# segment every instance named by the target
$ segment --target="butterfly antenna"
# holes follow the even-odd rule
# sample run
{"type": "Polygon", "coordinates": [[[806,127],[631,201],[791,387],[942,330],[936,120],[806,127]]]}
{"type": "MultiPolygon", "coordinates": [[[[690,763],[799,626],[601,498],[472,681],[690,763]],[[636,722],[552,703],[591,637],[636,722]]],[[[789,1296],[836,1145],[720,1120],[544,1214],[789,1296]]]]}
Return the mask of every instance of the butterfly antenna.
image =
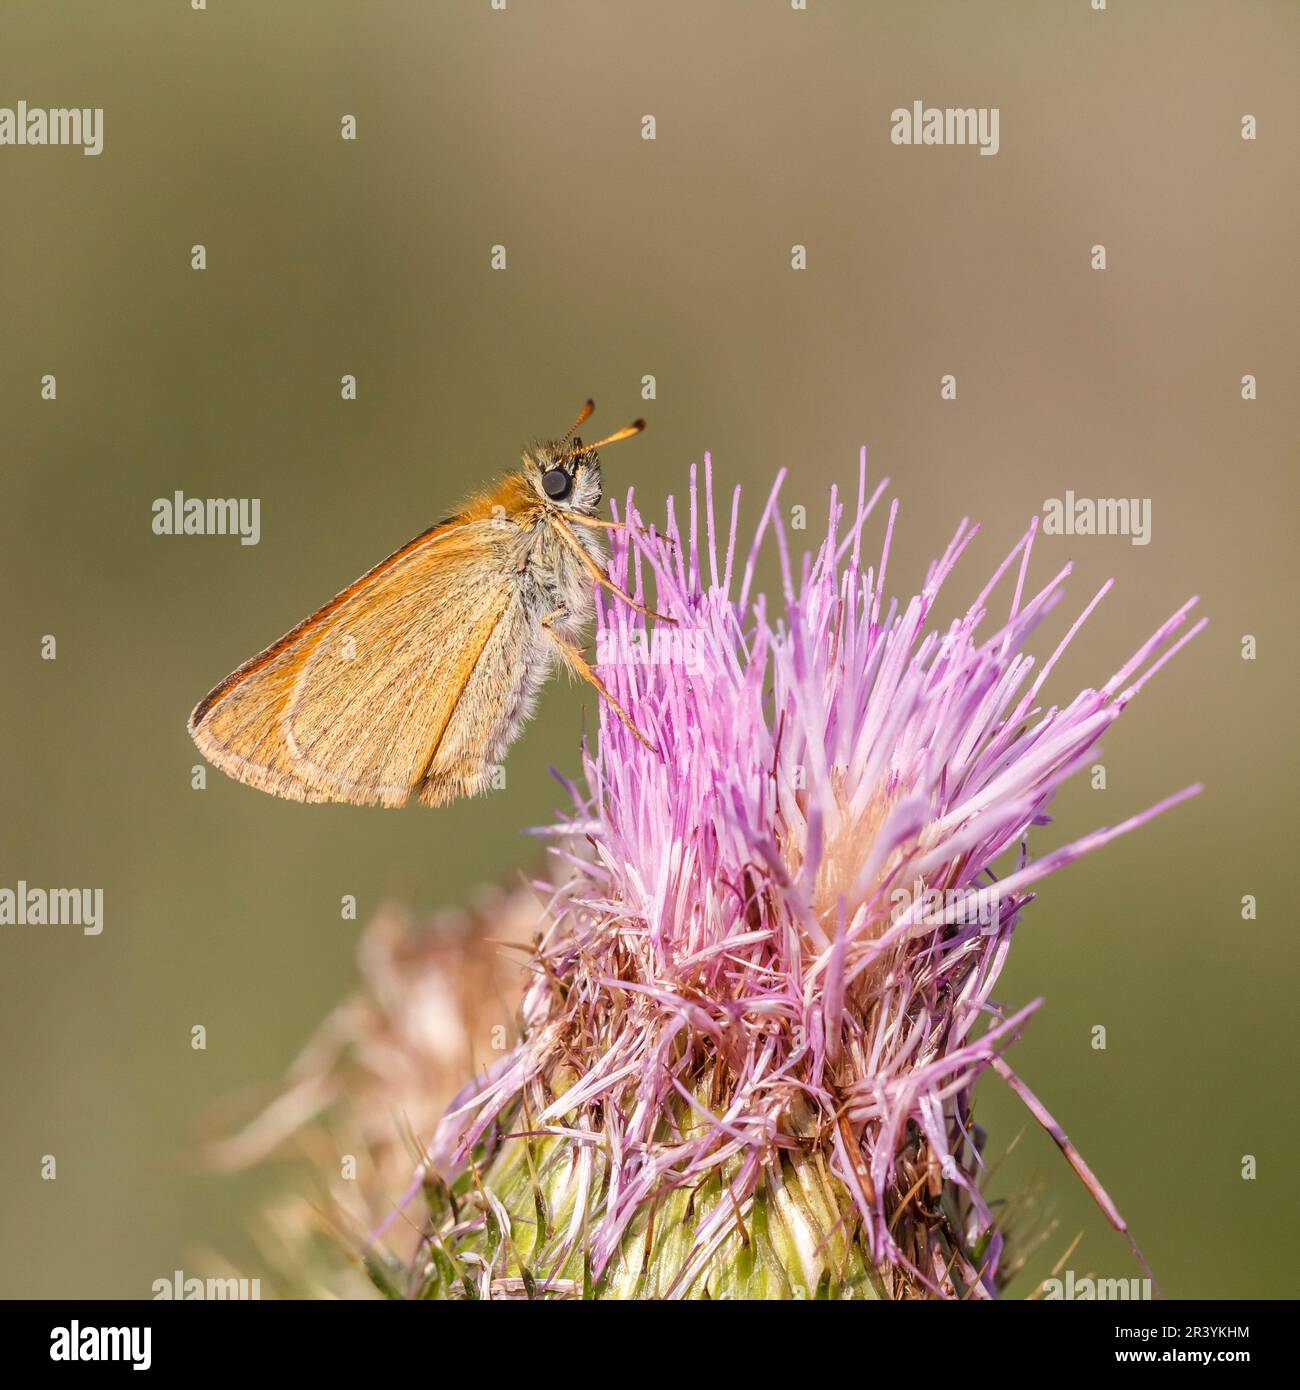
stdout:
{"type": "Polygon", "coordinates": [[[568,451],[550,465],[554,468],[579,454],[592,452],[602,447],[637,435],[646,428],[646,420],[640,418],[610,435],[591,444],[580,444],[568,451]]]}
{"type": "Polygon", "coordinates": [[[573,437],[577,430],[594,412],[594,400],[588,399],[583,406],[575,420],[558,442],[562,444],[566,443],[573,437]]]}

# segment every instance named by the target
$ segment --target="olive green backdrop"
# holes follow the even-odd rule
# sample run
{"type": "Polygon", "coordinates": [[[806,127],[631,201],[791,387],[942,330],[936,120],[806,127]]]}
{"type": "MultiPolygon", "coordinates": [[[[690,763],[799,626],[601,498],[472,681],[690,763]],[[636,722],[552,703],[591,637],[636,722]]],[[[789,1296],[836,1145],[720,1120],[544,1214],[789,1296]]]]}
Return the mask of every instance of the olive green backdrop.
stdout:
{"type": "MultiPolygon", "coordinates": [[[[1205,795],[1047,883],[1025,919],[999,997],[1048,997],[1013,1057],[1112,1191],[1172,1295],[1288,1295],[1295,1286],[1295,695],[1297,8],[1293,3],[851,3],[847,0],[609,0],[457,0],[214,0],[199,14],[184,0],[5,0],[0,10],[0,104],[104,106],[104,152],[0,147],[1,883],[103,887],[106,930],[0,927],[0,1293],[148,1296],[151,1282],[213,1250],[247,1259],[244,1216],[263,1182],[197,1176],[186,1153],[214,1102],[277,1074],[350,981],[357,924],[340,920],[340,895],[356,894],[362,921],[389,895],[432,909],[536,864],[525,831],[561,802],[547,764],[573,772],[587,692],[556,681],[509,761],[507,791],[436,812],[294,806],[211,775],[195,792],[185,715],[215,681],[514,458],[523,438],[562,429],[588,393],[607,429],[644,412],[650,432],[605,456],[612,488],[635,481],[652,513],[710,448],[721,484],[745,483],[749,519],[778,465],[792,469],[786,500],[821,516],[831,481],[852,481],[861,442],[902,500],[889,579],[907,593],[963,514],[986,527],[951,582],[941,620],[965,606],[1045,497],[1150,497],[1154,539],[1044,537],[1035,564],[1040,581],[1072,557],[1071,614],[1112,574],[1119,584],[1056,672],[1056,696],[1105,679],[1185,596],[1200,592],[1211,626],[1136,702],[1104,745],[1107,790],[1072,783],[1038,847],[1122,818],[1197,778],[1205,795]],[[1001,109],[1001,153],[891,145],[890,111],[914,102],[1001,109]],[[151,501],[175,492],[262,499],[262,543],[152,534],[151,501]]],[[[1025,1294],[1082,1230],[1071,1268],[1116,1277],[1137,1271],[1046,1138],[991,1078],[980,1111],[997,1153],[1030,1124],[995,1182],[1004,1194],[1039,1176],[1060,1228],[1014,1293],[1025,1294]]]]}

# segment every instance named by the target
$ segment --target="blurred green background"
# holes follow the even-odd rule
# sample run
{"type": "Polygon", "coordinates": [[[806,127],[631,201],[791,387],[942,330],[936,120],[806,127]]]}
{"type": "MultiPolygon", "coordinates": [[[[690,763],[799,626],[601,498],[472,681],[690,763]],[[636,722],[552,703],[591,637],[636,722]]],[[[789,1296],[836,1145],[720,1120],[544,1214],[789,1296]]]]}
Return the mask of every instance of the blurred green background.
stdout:
{"type": "MultiPolygon", "coordinates": [[[[963,514],[985,523],[937,618],[962,609],[1046,497],[1151,497],[1154,539],[1044,537],[1036,554],[1039,581],[1073,558],[1069,600],[1042,637],[1052,643],[1107,575],[1119,583],[1053,678],[1057,698],[1105,679],[1184,597],[1199,592],[1212,625],[1136,702],[1103,747],[1108,789],[1071,784],[1040,850],[1202,779],[1205,795],[1047,883],[1024,923],[998,996],[1012,1004],[1047,995],[1012,1061],[1062,1121],[1130,1221],[1171,1295],[1291,1294],[1297,1207],[1287,1164],[1300,1136],[1294,1109],[1296,939],[1287,897],[1295,829],[1297,51],[1300,11],[1293,3],[853,3],[848,0],[619,0],[457,0],[213,0],[197,14],[186,0],[5,0],[0,10],[0,104],[104,106],[105,152],[0,147],[0,513],[3,517],[0,883],[104,887],[106,929],[0,928],[0,1294],[137,1296],[208,1249],[246,1259],[245,1215],[264,1180],[200,1177],[187,1157],[204,1115],[229,1092],[274,1078],[350,982],[357,929],[388,896],[428,910],[537,865],[525,831],[561,803],[548,764],[572,773],[587,692],[557,680],[509,762],[509,791],[435,812],[285,804],[210,773],[206,791],[192,790],[188,710],[224,674],[515,458],[524,438],[561,431],[588,393],[606,430],[644,412],[650,432],[605,457],[612,492],[634,481],[651,516],[709,448],[722,487],[742,481],[750,520],[778,465],[792,469],[785,500],[821,516],[831,481],[852,482],[861,442],[902,501],[890,586],[907,594],[963,514]],[[262,498],[262,544],[153,535],[151,503],[175,492],[262,498]],[[889,112],[913,102],[1001,108],[1001,152],[892,146],[889,112]],[[361,923],[340,921],[341,894],[357,895],[361,923]],[[941,374],[957,375],[958,400],[940,401],[941,374]],[[57,401],[39,399],[42,374],[57,374],[57,401]],[[1259,400],[1240,399],[1242,374],[1258,376],[1259,400]],[[1240,659],[1242,634],[1258,636],[1258,661],[1240,659]],[[1088,268],[1093,243],[1106,244],[1109,269],[1088,268]]],[[[1004,1194],[1039,1175],[1060,1229],[1012,1292],[1025,1295],[1081,1230],[1072,1269],[1125,1278],[1137,1270],[1050,1143],[992,1078],[979,1103],[996,1154],[1029,1125],[995,1182],[1004,1194]]]]}

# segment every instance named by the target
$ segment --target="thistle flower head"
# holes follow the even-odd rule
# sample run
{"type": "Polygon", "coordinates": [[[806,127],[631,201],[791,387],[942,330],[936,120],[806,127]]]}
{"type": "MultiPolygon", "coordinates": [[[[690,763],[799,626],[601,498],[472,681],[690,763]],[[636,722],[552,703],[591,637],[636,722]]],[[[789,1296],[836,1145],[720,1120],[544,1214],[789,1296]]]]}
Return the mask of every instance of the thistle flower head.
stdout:
{"type": "MultiPolygon", "coordinates": [[[[1036,591],[1029,580],[1033,524],[969,603],[949,603],[950,577],[979,529],[962,522],[914,597],[899,605],[884,590],[897,504],[889,510],[877,559],[866,561],[866,530],[886,483],[867,496],[864,452],[855,506],[831,493],[825,537],[812,555],[792,556],[772,490],[752,545],[737,551],[739,488],[720,528],[706,455],[701,499],[693,469],[685,524],[670,507],[661,539],[628,503],[609,566],[612,580],[640,598],[653,579],[657,626],[616,600],[599,605],[597,654],[601,678],[655,747],[645,747],[606,707],[569,814],[544,832],[562,869],[549,894],[515,1047],[462,1090],[439,1127],[419,1177],[432,1206],[413,1281],[421,1292],[592,1293],[613,1296],[991,1296],[999,1286],[1004,1241],[980,1189],[981,1135],[973,1120],[974,1085],[992,1067],[1052,1126],[1001,1055],[1037,1002],[1008,1015],[992,997],[1014,933],[1039,879],[1194,793],[1193,786],[1115,826],[1033,859],[1029,840],[1054,795],[1147,680],[1202,624],[1177,637],[1192,603],[1179,610],[1106,681],[1053,704],[1047,686],[1058,658],[1111,585],[1088,602],[1040,668],[1022,646],[1061,601],[1068,565],[1036,591]],[[770,536],[780,557],[782,594],[775,604],[754,590],[759,549],[770,536]]],[[[1120,1214],[1057,1129],[1065,1153],[1121,1230],[1120,1214]]]]}
{"type": "MultiPolygon", "coordinates": [[[[260,1257],[255,1271],[267,1287],[283,1297],[363,1297],[411,1258],[419,1235],[402,1223],[390,1233],[385,1249],[360,1262],[353,1253],[407,1179],[426,1138],[478,1057],[489,1054],[502,1011],[516,1004],[520,991],[519,955],[536,927],[536,894],[522,883],[512,891],[485,889],[465,908],[422,917],[388,904],[369,923],[357,943],[358,988],[325,1019],[291,1065],[277,1090],[250,1114],[244,1101],[213,1118],[217,1135],[204,1144],[198,1157],[207,1170],[228,1173],[274,1164],[295,1164],[294,1180],[280,1183],[250,1223],[260,1257]]],[[[214,1255],[212,1273],[229,1274],[230,1263],[214,1255]]]]}

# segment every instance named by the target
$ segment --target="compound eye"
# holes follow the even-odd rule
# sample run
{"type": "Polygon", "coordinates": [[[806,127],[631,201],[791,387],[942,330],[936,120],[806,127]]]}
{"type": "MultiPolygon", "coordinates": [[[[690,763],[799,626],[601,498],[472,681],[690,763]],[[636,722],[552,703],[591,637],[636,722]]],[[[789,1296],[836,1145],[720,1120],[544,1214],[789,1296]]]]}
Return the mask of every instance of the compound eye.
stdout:
{"type": "Polygon", "coordinates": [[[543,489],[552,500],[560,500],[570,492],[572,480],[569,474],[562,468],[552,468],[544,473],[542,480],[543,489]]]}

